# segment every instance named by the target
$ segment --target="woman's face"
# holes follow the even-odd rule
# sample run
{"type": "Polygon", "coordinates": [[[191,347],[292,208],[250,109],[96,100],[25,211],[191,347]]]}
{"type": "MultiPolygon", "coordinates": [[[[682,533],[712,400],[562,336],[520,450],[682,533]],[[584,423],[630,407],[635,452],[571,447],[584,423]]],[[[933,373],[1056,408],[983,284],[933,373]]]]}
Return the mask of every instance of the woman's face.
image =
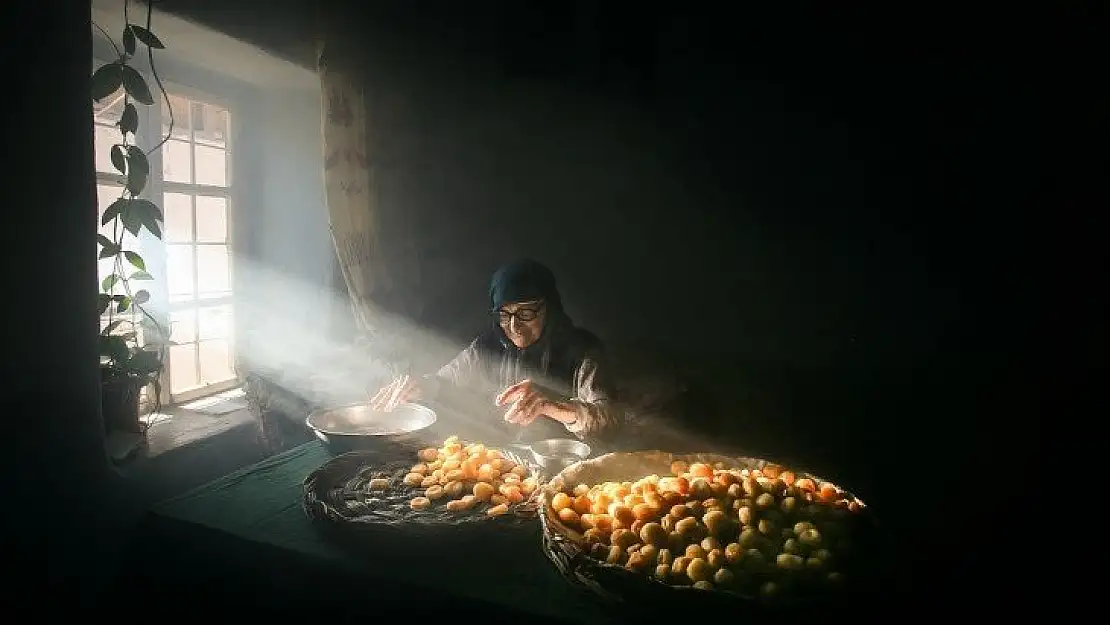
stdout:
{"type": "Polygon", "coordinates": [[[498,322],[506,337],[519,349],[525,348],[536,342],[541,335],[543,329],[545,314],[545,306],[542,300],[521,302],[506,304],[498,310],[498,322]]]}

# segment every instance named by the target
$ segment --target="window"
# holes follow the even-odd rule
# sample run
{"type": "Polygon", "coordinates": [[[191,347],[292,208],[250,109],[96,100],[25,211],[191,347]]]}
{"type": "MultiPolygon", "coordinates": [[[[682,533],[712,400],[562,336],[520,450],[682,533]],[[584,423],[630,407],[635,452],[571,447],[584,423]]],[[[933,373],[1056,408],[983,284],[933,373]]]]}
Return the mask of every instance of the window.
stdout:
{"type": "Polygon", "coordinates": [[[173,397],[195,396],[197,389],[222,390],[234,380],[231,286],[231,254],[228,224],[231,182],[229,133],[230,113],[227,108],[201,100],[171,93],[169,101],[162,104],[162,136],[170,135],[162,150],[163,198],[162,205],[165,217],[166,283],[170,314],[171,340],[178,344],[170,346],[170,392],[173,397]],[[174,124],[170,129],[171,111],[174,124]]]}
{"type": "MultiPolygon", "coordinates": [[[[152,175],[144,196],[159,197],[164,218],[162,241],[144,232],[137,238],[125,233],[125,244],[143,255],[155,280],[150,287],[152,302],[168,323],[172,340],[163,385],[172,404],[231,388],[237,383],[234,363],[231,242],[229,225],[232,212],[231,107],[211,97],[167,84],[168,102],[140,108],[139,147],[149,150],[168,134],[169,138],[151,158],[152,175]]],[[[99,206],[101,213],[121,194],[123,180],[109,160],[109,147],[120,140],[119,130],[115,125],[123,111],[122,91],[95,106],[94,115],[99,206]]],[[[111,259],[100,261],[100,280],[112,272],[111,259]]],[[[100,231],[112,239],[110,224],[100,231]]]]}

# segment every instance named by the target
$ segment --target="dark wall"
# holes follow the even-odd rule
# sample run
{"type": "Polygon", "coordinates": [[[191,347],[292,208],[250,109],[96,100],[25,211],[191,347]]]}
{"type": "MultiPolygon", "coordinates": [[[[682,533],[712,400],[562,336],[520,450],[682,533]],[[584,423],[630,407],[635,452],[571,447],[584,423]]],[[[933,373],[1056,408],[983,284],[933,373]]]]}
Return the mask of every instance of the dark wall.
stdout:
{"type": "Polygon", "coordinates": [[[737,353],[754,362],[829,367],[845,361],[900,366],[926,358],[952,337],[954,318],[961,313],[958,279],[936,230],[947,210],[934,160],[968,138],[947,135],[945,112],[929,101],[929,62],[887,48],[878,59],[859,41],[845,49],[833,37],[808,31],[709,49],[710,25],[676,18],[659,27],[649,96],[640,91],[642,69],[609,70],[629,82],[616,88],[591,82],[590,71],[607,64],[574,62],[577,46],[554,47],[571,60],[561,68],[546,47],[521,44],[519,32],[502,38],[498,52],[460,61],[460,46],[439,35],[422,40],[407,30],[404,44],[368,50],[372,141],[387,216],[420,252],[419,279],[397,281],[414,311],[436,325],[465,327],[480,307],[485,279],[498,262],[524,252],[543,258],[557,270],[577,316],[614,341],[650,339],[667,348],[696,353],[737,353]],[[710,330],[695,337],[671,330],[697,320],[710,330]]]}
{"type": "Polygon", "coordinates": [[[249,10],[207,13],[186,0],[174,0],[170,9],[186,11],[275,49],[305,49],[306,25],[321,14],[343,23],[369,86],[371,143],[390,259],[399,276],[390,304],[463,340],[478,319],[486,277],[499,262],[523,253],[540,257],[556,268],[575,316],[614,343],[647,342],[691,357],[728,354],[761,369],[903,370],[955,347],[965,348],[973,254],[967,243],[983,223],[960,208],[973,203],[965,177],[977,166],[979,98],[989,83],[988,74],[968,48],[969,36],[947,25],[944,38],[918,34],[927,17],[867,21],[847,11],[816,12],[786,20],[754,11],[727,20],[711,11],[661,9],[650,4],[632,13],[600,3],[433,3],[416,10],[402,3],[378,2],[359,7],[300,6],[291,0],[269,8],[267,21],[248,20],[249,10]],[[692,323],[709,329],[695,336],[672,330],[692,323]]]}

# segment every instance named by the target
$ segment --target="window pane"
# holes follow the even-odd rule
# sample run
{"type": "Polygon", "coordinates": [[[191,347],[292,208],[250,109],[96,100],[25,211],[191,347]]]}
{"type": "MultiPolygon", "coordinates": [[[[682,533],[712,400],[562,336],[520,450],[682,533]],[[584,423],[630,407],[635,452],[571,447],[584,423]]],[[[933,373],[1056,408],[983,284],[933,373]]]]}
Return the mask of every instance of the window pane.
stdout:
{"type": "MultiPolygon", "coordinates": [[[[124,97],[125,93],[121,87],[113,94],[99,101],[93,101],[93,108],[94,122],[110,126],[117,124],[121,117],[125,106],[124,97]]],[[[96,63],[97,67],[102,64],[96,63]]]]}
{"type": "Polygon", "coordinates": [[[98,223],[103,214],[104,210],[123,194],[123,186],[112,184],[97,184],[98,214],[98,223]]]}
{"type": "Polygon", "coordinates": [[[170,390],[171,394],[177,394],[195,388],[199,385],[196,362],[197,350],[197,344],[185,344],[183,345],[170,345],[169,350],[170,390]]]}
{"type": "Polygon", "coordinates": [[[226,109],[215,105],[202,103],[195,103],[193,108],[194,114],[194,139],[196,143],[225,149],[227,143],[228,123],[228,113],[226,109]]]}
{"type": "Polygon", "coordinates": [[[170,130],[170,114],[172,109],[173,118],[172,139],[180,139],[188,142],[191,137],[190,108],[190,101],[186,98],[170,94],[168,105],[166,99],[162,97],[162,134],[163,138],[170,130]]]}
{"type": "Polygon", "coordinates": [[[200,145],[196,145],[195,149],[196,179],[197,184],[216,186],[227,186],[227,161],[225,149],[200,145]]]}
{"type": "Polygon", "coordinates": [[[180,301],[184,299],[190,299],[194,297],[194,288],[193,279],[194,273],[193,248],[189,245],[172,245],[167,245],[167,283],[168,293],[171,301],[180,301]]]}
{"type": "Polygon", "coordinates": [[[197,333],[196,314],[195,310],[170,312],[170,340],[180,344],[195,342],[197,339],[197,333]]]}
{"type": "Polygon", "coordinates": [[[192,196],[178,193],[165,193],[163,199],[163,211],[165,220],[164,241],[169,242],[192,242],[193,235],[192,196]]]}
{"type": "Polygon", "coordinates": [[[197,264],[198,290],[200,295],[205,296],[222,295],[230,291],[230,277],[228,251],[227,246],[217,245],[202,245],[197,247],[197,264]]]}
{"type": "Polygon", "coordinates": [[[198,309],[199,340],[220,339],[229,339],[232,335],[232,308],[229,304],[220,306],[208,307],[198,309]]]}
{"type": "Polygon", "coordinates": [[[163,147],[163,176],[166,181],[182,183],[192,183],[192,166],[190,158],[190,143],[171,139],[163,147]]]}
{"type": "Polygon", "coordinates": [[[227,239],[226,206],[227,202],[225,198],[209,196],[196,196],[196,226],[197,230],[196,239],[199,242],[225,243],[227,239]]]}
{"type": "Polygon", "coordinates": [[[122,142],[122,135],[118,128],[96,124],[94,126],[94,143],[96,170],[99,172],[120,174],[120,172],[111,164],[110,151],[112,146],[122,142]]]}
{"type": "Polygon", "coordinates": [[[200,361],[200,376],[202,384],[213,384],[226,381],[235,377],[231,357],[232,352],[230,342],[226,340],[218,339],[199,343],[200,361]]]}

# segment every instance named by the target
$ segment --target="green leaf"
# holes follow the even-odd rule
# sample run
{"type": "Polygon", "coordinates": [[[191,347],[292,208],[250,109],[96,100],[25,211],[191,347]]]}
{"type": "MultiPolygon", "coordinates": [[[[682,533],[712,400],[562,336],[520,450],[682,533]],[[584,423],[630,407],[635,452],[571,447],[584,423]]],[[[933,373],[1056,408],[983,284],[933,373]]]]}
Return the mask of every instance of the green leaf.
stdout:
{"type": "Polygon", "coordinates": [[[128,146],[127,151],[128,166],[127,177],[127,188],[132,194],[137,195],[141,193],[146,184],[149,174],[149,162],[144,152],[139,148],[135,146],[128,146]]]}
{"type": "Polygon", "coordinates": [[[140,224],[144,226],[157,238],[161,239],[162,234],[158,223],[162,218],[162,212],[159,207],[149,200],[143,199],[137,199],[133,201],[134,209],[140,224]]]}
{"type": "Polygon", "coordinates": [[[123,46],[125,51],[128,56],[134,55],[136,48],[136,38],[129,25],[126,25],[122,35],[123,46]]]}
{"type": "Polygon", "coordinates": [[[126,173],[126,161],[124,149],[125,145],[116,144],[111,147],[110,152],[110,157],[112,165],[121,173],[126,173]]]}
{"type": "Polygon", "coordinates": [[[146,303],[150,298],[150,293],[146,290],[138,290],[134,295],[134,302],[137,304],[141,304],[146,303]]]}
{"type": "Polygon", "coordinates": [[[132,298],[125,296],[118,301],[117,306],[117,312],[120,313],[126,312],[131,306],[132,302],[132,298]]]}
{"type": "Polygon", "coordinates": [[[104,278],[101,284],[101,290],[106,293],[109,293],[112,289],[119,281],[119,276],[113,273],[109,275],[104,278]]]}
{"type": "Polygon", "coordinates": [[[146,269],[144,260],[142,258],[139,254],[133,251],[128,250],[124,252],[125,257],[136,269],[140,270],[144,270],[146,269]]]}
{"type": "Polygon", "coordinates": [[[108,324],[102,331],[102,334],[111,334],[113,330],[119,327],[126,320],[122,319],[117,319],[108,324]]]}
{"type": "Polygon", "coordinates": [[[134,207],[134,200],[131,200],[124,208],[121,215],[121,221],[125,229],[132,234],[137,236],[142,225],[139,212],[134,207]]]}
{"type": "Polygon", "coordinates": [[[120,249],[115,243],[109,245],[103,246],[98,256],[99,259],[106,259],[111,258],[115,256],[119,253],[120,249]]]}
{"type": "Polygon", "coordinates": [[[106,311],[111,301],[111,297],[105,293],[99,293],[98,296],[98,306],[99,310],[98,315],[103,315],[106,311]]]}
{"type": "Polygon", "coordinates": [[[119,124],[120,129],[124,134],[137,132],[138,126],[138,117],[137,110],[133,104],[129,102],[126,104],[122,115],[119,124]]]}
{"type": "Polygon", "coordinates": [[[140,41],[151,48],[158,49],[164,49],[165,47],[158,37],[148,30],[140,26],[132,24],[130,28],[138,39],[140,41]]]}
{"type": "Polygon", "coordinates": [[[154,100],[150,90],[145,80],[139,72],[132,67],[125,65],[119,65],[122,84],[126,92],[137,101],[146,105],[154,104],[154,100]]]}
{"type": "Polygon", "coordinates": [[[152,275],[145,271],[136,271],[131,274],[128,278],[130,280],[142,280],[151,281],[154,279],[152,275]]]}
{"type": "Polygon", "coordinates": [[[137,210],[143,215],[159,221],[163,220],[163,214],[161,209],[156,204],[149,200],[141,198],[136,198],[134,201],[137,210]]]}
{"type": "Polygon", "coordinates": [[[93,100],[99,101],[111,95],[117,91],[122,84],[123,76],[121,69],[122,66],[117,62],[113,62],[102,66],[95,71],[91,79],[90,91],[93,100]]]}
{"type": "Polygon", "coordinates": [[[115,245],[111,239],[106,236],[102,234],[98,234],[98,241],[101,246],[107,248],[115,245]]]}
{"type": "Polygon", "coordinates": [[[120,197],[115,200],[105,211],[100,223],[103,225],[107,225],[120,214],[130,201],[126,198],[120,197]]]}

